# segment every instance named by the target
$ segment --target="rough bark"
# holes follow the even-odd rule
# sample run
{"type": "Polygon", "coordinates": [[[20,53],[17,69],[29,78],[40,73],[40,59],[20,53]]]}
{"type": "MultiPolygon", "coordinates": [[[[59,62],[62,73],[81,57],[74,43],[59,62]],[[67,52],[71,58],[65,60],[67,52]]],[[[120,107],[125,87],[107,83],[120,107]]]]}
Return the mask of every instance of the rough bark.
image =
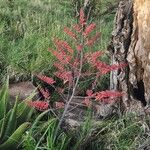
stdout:
{"type": "Polygon", "coordinates": [[[150,12],[149,8],[150,2],[149,0],[133,0],[135,1],[127,0],[122,0],[119,4],[118,9],[116,14],[114,30],[112,34],[112,38],[110,44],[108,48],[111,54],[111,64],[125,62],[129,64],[129,68],[119,70],[112,73],[110,79],[111,84],[110,88],[112,89],[125,91],[123,92],[127,93],[122,97],[122,101],[127,111],[128,110],[134,109],[141,110],[143,106],[150,104],[150,79],[149,81],[150,75],[150,44],[149,40],[150,34],[150,12]]]}

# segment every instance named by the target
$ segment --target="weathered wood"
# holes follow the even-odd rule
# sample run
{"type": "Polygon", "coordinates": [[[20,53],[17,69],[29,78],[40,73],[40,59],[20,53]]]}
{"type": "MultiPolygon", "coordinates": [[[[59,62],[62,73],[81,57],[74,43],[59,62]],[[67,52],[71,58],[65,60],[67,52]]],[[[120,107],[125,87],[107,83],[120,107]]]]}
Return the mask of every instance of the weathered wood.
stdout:
{"type": "Polygon", "coordinates": [[[112,38],[110,44],[108,48],[111,54],[111,63],[114,64],[124,62],[129,64],[129,67],[125,69],[121,69],[117,71],[111,72],[110,83],[110,89],[121,90],[126,93],[122,98],[123,105],[125,106],[126,110],[143,110],[142,106],[143,105],[150,105],[150,79],[149,81],[150,75],[150,44],[149,40],[150,34],[150,11],[148,7],[150,4],[150,0],[133,0],[135,1],[127,0],[122,0],[119,4],[118,9],[116,14],[114,30],[112,34],[112,38]],[[142,104],[141,106],[140,100],[142,104]]]}
{"type": "Polygon", "coordinates": [[[140,81],[142,81],[144,85],[143,87],[144,93],[144,97],[148,105],[150,104],[150,60],[150,38],[149,40],[150,34],[150,11],[149,7],[150,5],[150,1],[148,0],[135,0],[134,3],[134,15],[133,30],[132,34],[130,48],[129,46],[129,51],[127,59],[129,63],[130,68],[130,72],[129,77],[131,84],[137,88],[139,88],[138,85],[140,81]]]}
{"type": "MultiPolygon", "coordinates": [[[[128,51],[130,44],[131,40],[132,28],[133,19],[132,15],[133,11],[132,4],[127,1],[121,1],[119,4],[115,19],[115,23],[114,30],[112,34],[112,39],[110,44],[108,48],[111,54],[111,62],[112,64],[116,64],[124,62],[127,63],[127,59],[126,61],[128,51]]],[[[129,89],[128,78],[129,70],[127,69],[120,69],[122,70],[118,70],[111,73],[110,84],[110,88],[113,89],[118,90],[122,90],[127,94],[123,96],[123,102],[126,108],[127,107],[129,106],[129,89]]]]}

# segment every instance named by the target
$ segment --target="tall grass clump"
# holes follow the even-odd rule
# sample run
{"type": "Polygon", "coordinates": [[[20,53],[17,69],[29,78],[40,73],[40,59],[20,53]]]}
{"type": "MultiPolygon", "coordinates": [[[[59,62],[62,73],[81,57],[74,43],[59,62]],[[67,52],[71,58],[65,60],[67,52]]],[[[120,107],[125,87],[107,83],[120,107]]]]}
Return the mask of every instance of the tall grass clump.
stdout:
{"type": "MultiPolygon", "coordinates": [[[[61,38],[65,38],[63,32],[62,23],[67,26],[71,23],[71,24],[75,24],[76,20],[72,19],[75,15],[74,14],[75,7],[72,5],[72,1],[65,0],[61,2],[58,0],[44,0],[46,1],[38,0],[40,1],[15,0],[11,1],[7,0],[2,0],[0,7],[0,49],[0,63],[1,79],[7,72],[10,74],[25,74],[29,75],[32,73],[36,73],[43,72],[48,70],[47,68],[51,67],[53,60],[53,56],[45,50],[48,47],[53,47],[53,45],[50,41],[50,36],[55,37],[56,35],[61,38]]],[[[100,48],[98,44],[96,49],[106,49],[112,27],[113,20],[112,18],[105,21],[103,17],[96,16],[95,19],[99,27],[99,29],[102,33],[101,37],[101,41],[100,48]],[[106,28],[102,28],[103,25],[106,28]]]]}

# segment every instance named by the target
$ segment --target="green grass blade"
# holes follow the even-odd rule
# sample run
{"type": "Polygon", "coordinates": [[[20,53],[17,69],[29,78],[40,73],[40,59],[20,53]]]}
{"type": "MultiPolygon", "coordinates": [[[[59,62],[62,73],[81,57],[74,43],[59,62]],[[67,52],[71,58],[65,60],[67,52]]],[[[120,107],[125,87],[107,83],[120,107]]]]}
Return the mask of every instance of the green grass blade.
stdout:
{"type": "Polygon", "coordinates": [[[3,119],[7,112],[7,108],[8,98],[8,91],[9,83],[9,79],[7,79],[6,82],[2,88],[0,92],[0,120],[3,119]]]}
{"type": "Polygon", "coordinates": [[[11,114],[11,109],[4,117],[4,118],[0,120],[0,142],[2,142],[3,135],[4,135],[7,123],[9,118],[11,114]]]}

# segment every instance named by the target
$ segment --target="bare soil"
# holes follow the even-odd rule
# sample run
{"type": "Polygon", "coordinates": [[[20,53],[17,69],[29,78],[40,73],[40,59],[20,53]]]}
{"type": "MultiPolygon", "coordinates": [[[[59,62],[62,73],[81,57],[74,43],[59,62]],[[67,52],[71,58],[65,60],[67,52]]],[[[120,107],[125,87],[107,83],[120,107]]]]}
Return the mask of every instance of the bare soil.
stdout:
{"type": "Polygon", "coordinates": [[[9,87],[9,93],[11,100],[15,100],[16,96],[19,96],[19,99],[22,100],[26,99],[29,95],[30,96],[31,93],[34,92],[35,88],[36,89],[30,81],[25,81],[27,82],[22,82],[10,84],[9,87]]]}

